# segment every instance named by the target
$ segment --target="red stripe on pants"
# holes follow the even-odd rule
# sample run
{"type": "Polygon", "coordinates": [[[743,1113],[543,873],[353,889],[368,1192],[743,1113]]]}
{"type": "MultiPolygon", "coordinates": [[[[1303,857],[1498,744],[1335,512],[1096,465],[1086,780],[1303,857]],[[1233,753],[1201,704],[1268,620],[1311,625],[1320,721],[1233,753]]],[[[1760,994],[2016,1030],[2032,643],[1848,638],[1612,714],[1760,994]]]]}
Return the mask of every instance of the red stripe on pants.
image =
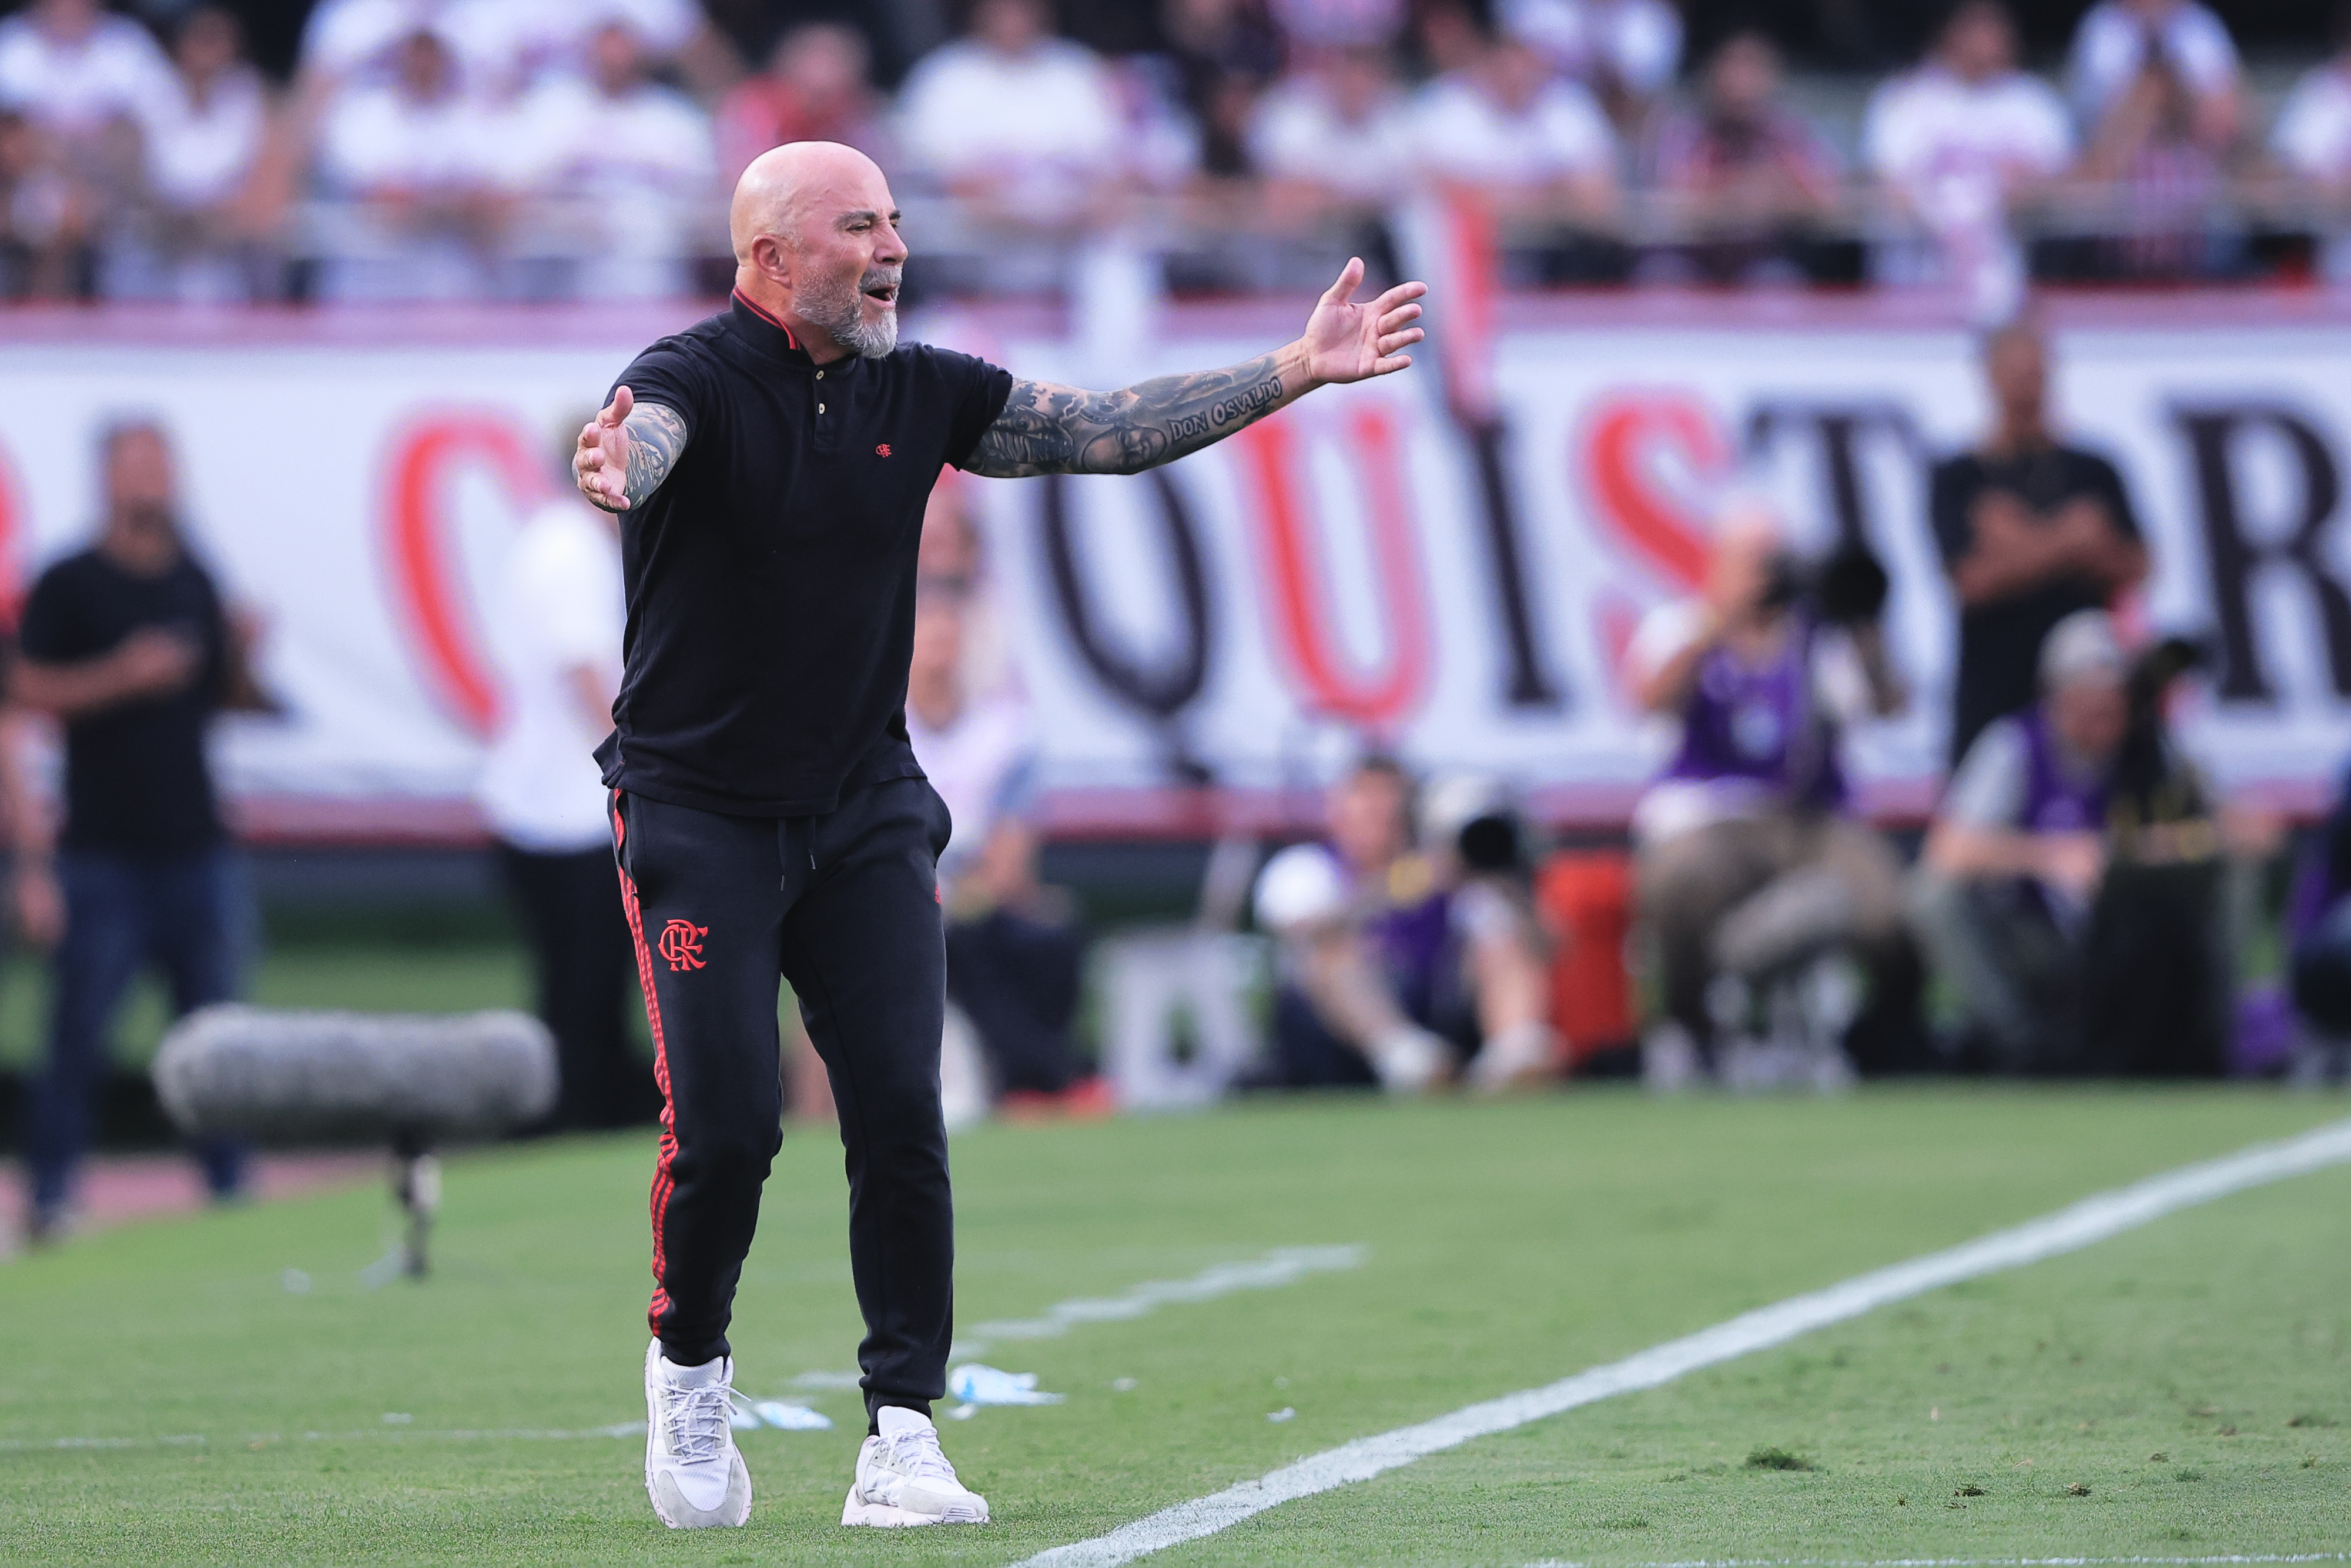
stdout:
{"type": "MultiPolygon", "coordinates": [[[[664,1229],[667,1204],[674,1186],[673,1166],[676,1151],[674,1116],[664,1030],[651,956],[643,933],[640,903],[635,884],[622,863],[619,873],[625,915],[632,936],[655,1054],[655,1080],[664,1098],[657,1164],[649,1197],[653,1240],[652,1271],[658,1284],[647,1307],[650,1331],[658,1337],[670,1304],[665,1290],[660,1287],[665,1270],[664,1229]]],[[[613,821],[616,850],[625,843],[625,821],[619,807],[620,794],[614,791],[613,821]]]]}

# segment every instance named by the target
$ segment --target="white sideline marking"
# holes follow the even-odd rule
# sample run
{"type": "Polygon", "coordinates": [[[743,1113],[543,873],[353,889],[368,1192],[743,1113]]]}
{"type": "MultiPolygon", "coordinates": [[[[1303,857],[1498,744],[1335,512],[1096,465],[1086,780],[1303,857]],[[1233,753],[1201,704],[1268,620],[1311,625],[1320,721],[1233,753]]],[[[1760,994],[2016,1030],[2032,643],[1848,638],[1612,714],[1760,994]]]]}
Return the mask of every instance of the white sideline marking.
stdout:
{"type": "Polygon", "coordinates": [[[1213,1534],[1284,1502],[1367,1479],[1437,1452],[1618,1395],[1658,1386],[1690,1372],[1774,1346],[1817,1329],[1955,1283],[2070,1253],[2188,1207],[2250,1188],[2351,1161],[2351,1120],[2160,1175],[2081,1201],[2026,1223],[1754,1310],[1689,1335],[1541,1386],[1469,1406],[1434,1419],[1355,1440],[1218,1492],[1174,1506],[1095,1538],[1053,1548],[1024,1560],[1015,1568],[1113,1568],[1174,1545],[1213,1534]]]}
{"type": "MultiPolygon", "coordinates": [[[[1169,1304],[1205,1302],[1242,1291],[1280,1288],[1312,1274],[1357,1269],[1369,1258],[1369,1248],[1354,1245],[1275,1249],[1257,1260],[1217,1264],[1186,1280],[1148,1281],[1133,1286],[1117,1297],[1073,1299],[1056,1303],[1037,1318],[986,1322],[972,1325],[950,1348],[951,1360],[985,1354],[995,1341],[1028,1341],[1061,1336],[1081,1323],[1134,1321],[1169,1304]]],[[[812,1371],[793,1377],[792,1385],[805,1390],[862,1387],[860,1374],[812,1371]]]]}
{"type": "MultiPolygon", "coordinates": [[[[402,1441],[550,1440],[637,1437],[644,1436],[644,1422],[637,1421],[581,1429],[537,1428],[415,1430],[394,1427],[375,1427],[340,1432],[306,1431],[294,1434],[252,1433],[220,1438],[227,1445],[265,1446],[288,1441],[315,1442],[387,1438],[402,1441]]],[[[0,1439],[0,1453],[86,1449],[120,1450],[155,1447],[207,1446],[214,1439],[199,1433],[145,1437],[73,1437],[42,1440],[0,1439]]]]}
{"type": "Polygon", "coordinates": [[[987,1321],[970,1326],[968,1340],[958,1340],[955,1354],[977,1354],[997,1340],[1033,1340],[1061,1336],[1081,1323],[1132,1321],[1168,1304],[1206,1302],[1241,1291],[1280,1288],[1313,1273],[1359,1269],[1368,1257],[1370,1249],[1361,1245],[1276,1249],[1258,1260],[1214,1265],[1187,1280],[1138,1283],[1117,1297],[1072,1299],[1055,1304],[1036,1319],[987,1321]]]}

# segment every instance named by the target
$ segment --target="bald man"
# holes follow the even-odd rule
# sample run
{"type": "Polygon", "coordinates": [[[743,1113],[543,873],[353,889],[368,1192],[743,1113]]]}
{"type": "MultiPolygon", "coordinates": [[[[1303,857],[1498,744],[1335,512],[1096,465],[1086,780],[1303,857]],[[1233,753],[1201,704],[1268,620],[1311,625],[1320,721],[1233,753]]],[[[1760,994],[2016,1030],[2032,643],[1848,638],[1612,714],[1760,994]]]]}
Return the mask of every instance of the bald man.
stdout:
{"type": "Polygon", "coordinates": [[[649,1311],[647,1487],[660,1518],[674,1529],[744,1524],[752,1490],[730,1434],[730,1307],[780,1131],[777,979],[789,979],[832,1087],[847,1157],[852,1274],[867,1332],[860,1351],[869,1423],[843,1524],[986,1522],[988,1511],[942,1455],[929,1405],[942,1396],[952,1327],[952,1214],[938,1078],[945,968],[935,867],[951,823],[912,755],[903,714],[912,649],[916,553],[925,500],[944,464],[981,475],[1134,474],[1207,446],[1322,385],[1392,373],[1409,365],[1421,284],[1353,303],[1364,269],[1352,260],[1292,343],[1242,364],[1099,392],[1018,379],[979,359],[898,340],[896,304],[906,250],[883,171],[849,147],[804,141],[769,151],[742,175],[730,213],[737,274],[729,308],[640,354],[580,436],[574,468],[583,495],[622,517],[628,615],[615,731],[599,750],[666,1105],[652,1198],[655,1290],[649,1311]]]}

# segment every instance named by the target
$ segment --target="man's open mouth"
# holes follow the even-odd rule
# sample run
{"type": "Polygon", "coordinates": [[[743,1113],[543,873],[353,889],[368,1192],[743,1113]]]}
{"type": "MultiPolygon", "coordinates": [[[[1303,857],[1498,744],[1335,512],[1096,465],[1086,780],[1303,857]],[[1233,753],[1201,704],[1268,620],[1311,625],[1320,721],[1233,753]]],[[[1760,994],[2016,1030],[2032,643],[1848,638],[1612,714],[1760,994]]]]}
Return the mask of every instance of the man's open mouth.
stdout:
{"type": "Polygon", "coordinates": [[[883,281],[867,284],[862,290],[865,297],[885,306],[893,306],[900,287],[897,281],[883,281]]]}

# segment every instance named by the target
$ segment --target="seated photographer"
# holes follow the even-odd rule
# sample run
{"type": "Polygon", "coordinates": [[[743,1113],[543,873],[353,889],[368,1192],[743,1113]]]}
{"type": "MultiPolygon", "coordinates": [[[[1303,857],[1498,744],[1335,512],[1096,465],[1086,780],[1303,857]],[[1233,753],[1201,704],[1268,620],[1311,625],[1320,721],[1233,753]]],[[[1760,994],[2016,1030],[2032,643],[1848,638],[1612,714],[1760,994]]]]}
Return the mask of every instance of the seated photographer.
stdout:
{"type": "Polygon", "coordinates": [[[1560,1040],[1551,1027],[1550,939],[1533,897],[1533,856],[1528,831],[1510,794],[1490,779],[1463,774],[1440,780],[1426,790],[1420,812],[1423,852],[1446,902],[1447,937],[1437,979],[1437,1027],[1467,1058],[1461,1075],[1473,1087],[1487,1091],[1529,1084],[1557,1076],[1560,1040]]]}
{"type": "Polygon", "coordinates": [[[1661,1016],[1644,1035],[1644,1077],[1669,1088],[1715,1067],[1719,1014],[1763,983],[1832,952],[1849,951],[1882,977],[1905,951],[1896,861],[1880,835],[1845,815],[1846,789],[1837,754],[1844,725],[1899,710],[1906,699],[1877,625],[1887,587],[1883,569],[1864,549],[1849,546],[1809,571],[1792,555],[1770,507],[1750,497],[1733,501],[1720,517],[1703,594],[1652,611],[1627,649],[1628,680],[1635,702],[1679,723],[1680,745],[1665,776],[1642,798],[1634,819],[1637,917],[1642,946],[1654,959],[1661,1016]]]}
{"type": "Polygon", "coordinates": [[[2179,756],[2163,730],[2165,689],[2200,656],[2190,644],[2165,643],[2133,665],[2105,611],[2081,610],[2057,623],[2041,647],[2039,702],[1985,727],[1962,759],[1939,806],[1909,893],[1918,936],[1963,1010],[1962,1056],[2011,1072],[2201,1073],[2219,1071],[2229,1029],[2230,972],[2220,925],[2221,835],[2211,803],[2195,770],[2179,756]]]}
{"type": "Polygon", "coordinates": [[[1296,844],[1273,855],[1260,873],[1254,896],[1258,921],[1280,943],[1271,1083],[1285,1088],[1376,1084],[1396,1093],[1416,1092],[1460,1073],[1476,1088],[1498,1089],[1551,1075],[1555,1052],[1548,1022],[1546,963],[1528,888],[1523,830],[1505,800],[1483,780],[1452,780],[1434,790],[1423,823],[1435,852],[1415,852],[1410,838],[1412,787],[1397,762],[1374,755],[1352,768],[1326,795],[1329,841],[1296,844]]]}

